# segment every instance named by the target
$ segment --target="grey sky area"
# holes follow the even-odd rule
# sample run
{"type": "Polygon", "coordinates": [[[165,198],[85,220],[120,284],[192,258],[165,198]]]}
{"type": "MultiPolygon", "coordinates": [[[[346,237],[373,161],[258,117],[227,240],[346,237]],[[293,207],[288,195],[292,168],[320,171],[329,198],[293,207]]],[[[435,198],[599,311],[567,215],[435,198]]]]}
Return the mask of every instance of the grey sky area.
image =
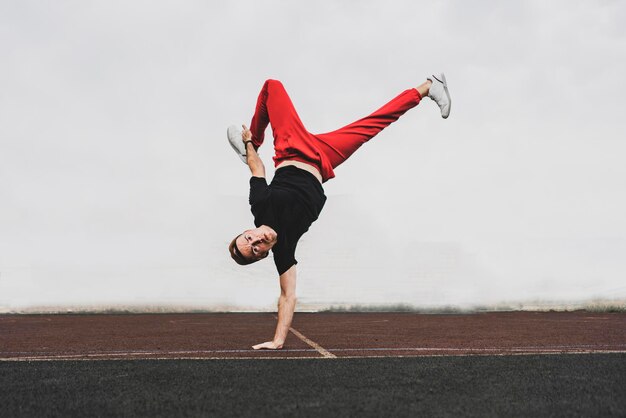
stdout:
{"type": "MultiPolygon", "coordinates": [[[[435,103],[426,99],[363,147],[325,185],[328,204],[297,247],[299,308],[303,309],[335,304],[413,304],[419,306],[461,306],[515,302],[626,298],[626,79],[626,3],[618,1],[404,2],[121,1],[3,1],[0,10],[0,310],[19,310],[39,306],[172,305],[272,310],[280,289],[272,260],[243,268],[228,258],[227,242],[253,222],[247,202],[249,172],[231,150],[225,136],[227,125],[249,123],[264,79],[282,80],[307,128],[314,134],[334,130],[374,111],[403,90],[419,85],[431,72],[445,71],[454,101],[450,118],[442,121],[435,103]]],[[[271,132],[260,152],[271,178],[273,174],[271,132]]]]}

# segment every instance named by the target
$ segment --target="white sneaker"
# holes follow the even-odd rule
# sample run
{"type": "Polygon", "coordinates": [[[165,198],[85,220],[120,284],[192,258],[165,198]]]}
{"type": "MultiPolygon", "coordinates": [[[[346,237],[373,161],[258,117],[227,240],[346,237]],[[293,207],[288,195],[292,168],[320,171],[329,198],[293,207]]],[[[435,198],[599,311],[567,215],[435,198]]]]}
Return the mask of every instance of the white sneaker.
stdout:
{"type": "Polygon", "coordinates": [[[451,100],[447,85],[446,79],[444,74],[442,73],[438,76],[431,75],[433,76],[426,78],[432,82],[429,92],[428,96],[437,103],[441,110],[441,114],[444,119],[448,117],[450,112],[451,104],[451,100]]]}
{"type": "Polygon", "coordinates": [[[238,128],[234,125],[230,125],[227,130],[227,136],[230,144],[233,149],[244,163],[247,164],[247,156],[246,147],[243,141],[242,134],[242,130],[238,128]]]}

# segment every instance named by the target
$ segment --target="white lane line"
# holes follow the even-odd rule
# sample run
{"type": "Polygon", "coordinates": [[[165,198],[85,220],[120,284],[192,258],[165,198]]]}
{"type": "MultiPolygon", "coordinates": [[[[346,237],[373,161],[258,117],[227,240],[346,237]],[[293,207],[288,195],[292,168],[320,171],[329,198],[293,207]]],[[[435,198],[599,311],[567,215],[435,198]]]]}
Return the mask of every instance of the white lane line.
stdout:
{"type": "MultiPolygon", "coordinates": [[[[132,359],[141,356],[171,356],[169,358],[218,358],[209,356],[196,357],[203,354],[213,354],[262,353],[258,351],[246,350],[208,350],[206,351],[166,351],[150,352],[146,351],[136,352],[98,353],[70,354],[58,354],[50,353],[39,355],[35,354],[12,357],[0,357],[0,360],[13,359],[86,359],[127,358],[132,359]],[[194,354],[196,356],[176,357],[184,354],[194,354]]],[[[626,351],[618,349],[603,349],[571,348],[567,350],[561,349],[534,349],[530,350],[518,349],[468,349],[446,348],[433,349],[429,348],[411,348],[395,349],[373,348],[366,348],[362,349],[335,349],[336,352],[424,352],[429,353],[462,352],[454,355],[465,355],[488,354],[504,355],[513,354],[539,354],[591,353],[595,352],[612,353],[621,353],[626,351]]],[[[279,352],[318,352],[326,358],[338,358],[333,354],[321,347],[320,347],[327,355],[322,354],[319,349],[303,349],[281,350],[279,352]]],[[[259,356],[219,357],[220,358],[263,358],[259,356]]],[[[385,356],[374,356],[377,357],[405,357],[402,355],[385,356]]],[[[279,358],[295,358],[282,356],[271,356],[279,358]]],[[[367,356],[341,356],[345,357],[369,357],[367,356]]],[[[151,360],[154,357],[139,357],[151,360]]],[[[444,354],[431,354],[435,355],[446,355],[444,354]]]]}
{"type": "MultiPolygon", "coordinates": [[[[122,358],[118,357],[108,358],[70,358],[49,356],[47,357],[28,357],[4,358],[0,357],[0,362],[47,361],[121,361],[172,360],[325,360],[325,357],[300,357],[278,356],[262,357],[250,356],[228,357],[162,357],[140,358],[122,358]]],[[[393,358],[412,358],[435,357],[459,357],[480,356],[485,357],[496,356],[500,357],[509,356],[520,356],[543,355],[551,356],[556,355],[582,355],[605,354],[626,354],[625,350],[614,351],[610,350],[580,350],[582,351],[559,352],[525,352],[473,354],[469,353],[445,355],[447,354],[425,354],[417,356],[406,356],[402,355],[388,356],[342,356],[336,359],[370,359],[393,358]]]]}
{"type": "MultiPolygon", "coordinates": [[[[535,346],[491,347],[474,348],[470,347],[373,347],[351,348],[333,348],[325,349],[296,330],[290,327],[292,332],[313,348],[281,349],[280,352],[320,352],[320,349],[332,355],[332,352],[357,352],[380,351],[396,352],[409,351],[454,351],[487,352],[499,351],[504,352],[522,352],[526,351],[541,352],[563,351],[572,350],[597,351],[601,350],[610,351],[621,351],[621,349],[626,348],[626,344],[589,344],[569,345],[535,346]]],[[[262,352],[251,349],[216,349],[214,350],[134,350],[130,351],[120,350],[113,350],[93,351],[74,354],[61,354],[53,352],[13,351],[0,351],[0,356],[16,355],[29,356],[54,356],[77,357],[112,356],[164,355],[201,354],[213,354],[258,353],[262,352]]]]}
{"type": "MultiPolygon", "coordinates": [[[[570,345],[511,347],[485,347],[481,348],[461,347],[374,347],[352,348],[335,348],[325,349],[296,330],[292,328],[290,330],[303,341],[314,348],[283,349],[279,352],[288,353],[286,352],[300,353],[317,352],[323,355],[322,351],[336,358],[331,352],[427,352],[463,352],[478,353],[501,352],[505,353],[518,352],[547,352],[584,351],[621,352],[626,344],[602,344],[594,345],[590,344],[570,345]]],[[[118,350],[94,351],[75,354],[63,354],[51,352],[13,351],[0,351],[0,356],[15,356],[19,358],[48,357],[60,358],[101,357],[110,357],[151,355],[156,356],[193,354],[197,355],[208,354],[214,354],[261,353],[261,351],[250,349],[219,349],[215,350],[134,350],[130,351],[118,350]]]]}
{"type": "Polygon", "coordinates": [[[509,347],[474,348],[468,347],[402,347],[386,348],[382,347],[368,348],[330,348],[329,350],[334,352],[357,351],[388,351],[392,352],[411,351],[457,351],[480,352],[488,352],[495,351],[508,352],[512,351],[517,352],[531,351],[544,352],[571,350],[579,350],[596,351],[600,349],[611,350],[620,350],[626,347],[626,344],[609,344],[605,345],[567,345],[545,346],[509,347]]]}
{"type": "Polygon", "coordinates": [[[288,329],[301,340],[307,344],[312,347],[318,352],[325,358],[337,358],[337,356],[331,353],[315,342],[311,340],[298,331],[292,327],[288,329]]]}
{"type": "MultiPolygon", "coordinates": [[[[131,355],[158,354],[186,354],[237,353],[249,353],[262,352],[262,351],[250,349],[219,349],[215,350],[161,350],[157,351],[151,350],[137,350],[129,351],[117,350],[95,351],[86,352],[78,354],[58,354],[58,355],[77,356],[100,356],[131,355]]],[[[31,355],[57,355],[55,352],[34,352],[0,352],[0,355],[14,355],[18,354],[31,355]]],[[[310,347],[305,349],[281,349],[280,352],[314,352],[318,351],[310,347]]]]}

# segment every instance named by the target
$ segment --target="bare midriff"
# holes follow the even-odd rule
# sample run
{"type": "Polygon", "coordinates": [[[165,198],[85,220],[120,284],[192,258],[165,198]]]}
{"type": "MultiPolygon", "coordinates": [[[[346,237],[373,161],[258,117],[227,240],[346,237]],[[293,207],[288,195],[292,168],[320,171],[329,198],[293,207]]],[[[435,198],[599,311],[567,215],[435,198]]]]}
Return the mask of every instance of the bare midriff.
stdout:
{"type": "Polygon", "coordinates": [[[276,168],[277,169],[287,166],[294,166],[309,172],[317,178],[320,183],[322,183],[322,177],[320,172],[317,167],[300,161],[292,160],[287,160],[280,163],[276,168]]]}

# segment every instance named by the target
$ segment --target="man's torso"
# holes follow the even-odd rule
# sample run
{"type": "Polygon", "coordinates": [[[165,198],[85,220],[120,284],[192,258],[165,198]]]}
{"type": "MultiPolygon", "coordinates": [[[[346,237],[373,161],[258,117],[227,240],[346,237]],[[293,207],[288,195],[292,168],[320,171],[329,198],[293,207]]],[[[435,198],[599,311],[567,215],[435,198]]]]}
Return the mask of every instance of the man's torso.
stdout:
{"type": "Polygon", "coordinates": [[[253,176],[250,180],[250,203],[256,226],[267,225],[273,228],[278,234],[278,240],[272,249],[276,266],[280,275],[284,273],[288,268],[297,263],[295,256],[295,250],[299,239],[319,216],[326,200],[322,185],[313,174],[294,166],[286,166],[277,170],[271,184],[267,185],[266,179],[253,176]]]}

